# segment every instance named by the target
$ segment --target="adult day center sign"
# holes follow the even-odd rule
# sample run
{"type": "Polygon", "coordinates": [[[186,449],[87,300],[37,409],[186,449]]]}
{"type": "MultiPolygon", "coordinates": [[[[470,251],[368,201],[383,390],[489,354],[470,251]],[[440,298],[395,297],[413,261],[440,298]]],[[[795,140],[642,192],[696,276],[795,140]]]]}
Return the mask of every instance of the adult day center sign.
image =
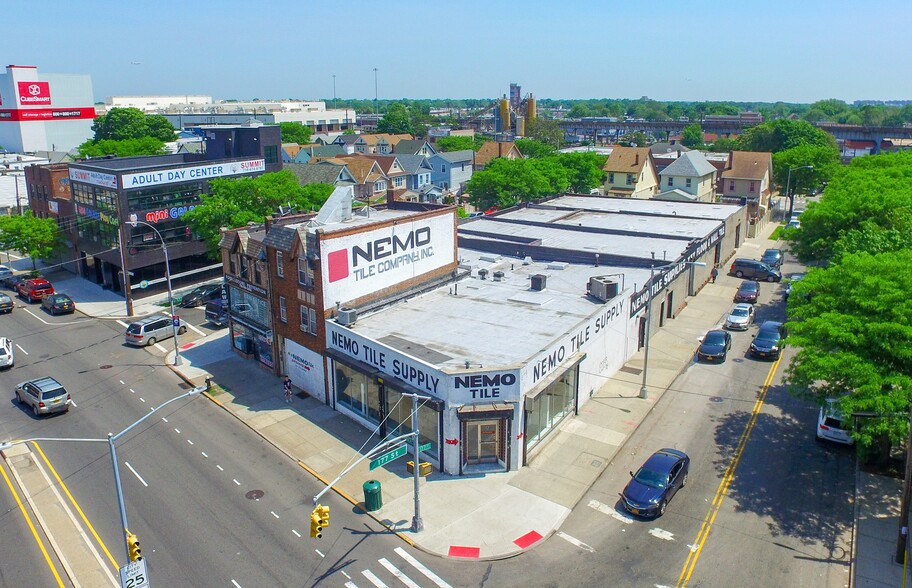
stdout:
{"type": "Polygon", "coordinates": [[[123,189],[130,189],[184,182],[205,180],[214,178],[261,172],[265,172],[265,160],[260,158],[255,160],[240,161],[149,171],[124,174],[122,178],[123,189]]]}

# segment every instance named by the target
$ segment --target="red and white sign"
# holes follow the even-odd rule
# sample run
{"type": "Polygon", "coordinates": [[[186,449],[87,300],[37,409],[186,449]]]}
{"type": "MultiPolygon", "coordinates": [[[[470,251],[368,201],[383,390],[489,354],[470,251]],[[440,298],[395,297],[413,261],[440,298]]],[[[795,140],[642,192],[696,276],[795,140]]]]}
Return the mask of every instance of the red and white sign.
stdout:
{"type": "Polygon", "coordinates": [[[19,104],[24,106],[47,105],[51,105],[51,96],[48,82],[30,81],[21,81],[17,83],[19,95],[19,104]]]}
{"type": "Polygon", "coordinates": [[[0,110],[0,121],[20,121],[53,120],[93,119],[97,116],[94,107],[87,108],[54,108],[20,109],[0,110]]]}
{"type": "Polygon", "coordinates": [[[322,246],[326,252],[322,266],[324,299],[326,308],[334,307],[336,303],[344,303],[387,288],[456,262],[454,214],[445,214],[438,216],[379,228],[375,230],[336,238],[325,239],[322,246]]]}

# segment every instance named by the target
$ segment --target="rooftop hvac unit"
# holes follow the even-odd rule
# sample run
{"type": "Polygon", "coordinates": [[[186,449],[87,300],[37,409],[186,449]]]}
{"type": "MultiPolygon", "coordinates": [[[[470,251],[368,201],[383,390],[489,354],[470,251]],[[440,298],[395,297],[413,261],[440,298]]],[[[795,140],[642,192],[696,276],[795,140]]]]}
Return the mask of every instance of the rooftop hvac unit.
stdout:
{"type": "Polygon", "coordinates": [[[617,296],[619,291],[619,287],[618,282],[603,276],[594,276],[590,278],[588,285],[588,291],[590,295],[599,300],[606,302],[617,296]]]}
{"type": "Polygon", "coordinates": [[[493,272],[493,279],[496,281],[502,281],[504,276],[504,272],[502,271],[497,271],[493,272]]]}
{"type": "Polygon", "coordinates": [[[487,269],[482,268],[478,270],[478,274],[480,278],[480,279],[485,280],[488,273],[487,269]]]}
{"type": "Polygon", "coordinates": [[[531,288],[536,291],[541,291],[545,289],[546,285],[547,276],[542,274],[536,274],[531,276],[531,288]]]}
{"type": "Polygon", "coordinates": [[[349,326],[353,324],[357,321],[358,314],[356,309],[348,308],[341,308],[338,312],[337,318],[337,322],[345,326],[349,326]]]}

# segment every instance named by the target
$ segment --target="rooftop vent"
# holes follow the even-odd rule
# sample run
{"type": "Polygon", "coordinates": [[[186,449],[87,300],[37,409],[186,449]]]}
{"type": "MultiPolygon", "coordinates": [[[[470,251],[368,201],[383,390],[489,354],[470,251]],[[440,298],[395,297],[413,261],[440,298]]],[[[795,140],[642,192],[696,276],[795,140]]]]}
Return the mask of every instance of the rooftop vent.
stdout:
{"type": "Polygon", "coordinates": [[[539,291],[543,291],[546,287],[547,276],[542,274],[536,274],[531,276],[531,286],[532,290],[539,291]]]}
{"type": "Polygon", "coordinates": [[[482,268],[478,270],[478,274],[480,278],[480,279],[485,280],[488,273],[487,269],[482,268]]]}
{"type": "Polygon", "coordinates": [[[504,272],[502,271],[496,271],[492,273],[494,281],[502,281],[504,276],[504,272]]]}
{"type": "Polygon", "coordinates": [[[356,309],[348,308],[341,308],[338,312],[337,318],[337,322],[345,326],[349,326],[353,324],[357,321],[358,314],[356,309]]]}

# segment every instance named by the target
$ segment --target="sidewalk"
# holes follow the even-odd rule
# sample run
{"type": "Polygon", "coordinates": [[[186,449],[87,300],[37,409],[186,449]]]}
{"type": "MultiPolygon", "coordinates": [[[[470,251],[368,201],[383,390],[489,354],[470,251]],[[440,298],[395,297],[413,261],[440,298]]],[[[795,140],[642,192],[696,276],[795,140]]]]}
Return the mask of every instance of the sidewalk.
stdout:
{"type": "MultiPolygon", "coordinates": [[[[412,476],[406,471],[404,458],[370,472],[366,460],[335,486],[338,493],[354,505],[362,504],[364,482],[377,479],[382,485],[383,507],[370,515],[425,552],[443,556],[495,559],[512,556],[555,532],[674,380],[691,362],[700,337],[718,322],[729,307],[739,280],[721,273],[716,283],[706,284],[697,296],[688,298],[686,307],[651,338],[647,399],[639,399],[644,354],[640,350],[581,410],[579,415],[565,420],[540,453],[521,471],[486,475],[454,477],[436,472],[421,480],[421,512],[425,530],[417,534],[410,531],[414,509],[412,476]]],[[[182,347],[182,366],[172,367],[188,384],[203,385],[209,376],[215,384],[210,398],[323,482],[329,482],[377,441],[366,429],[322,403],[300,392],[290,405],[283,401],[281,380],[232,352],[226,329],[182,347]]],[[[900,490],[891,479],[861,473],[857,481],[853,578],[863,587],[901,586],[902,566],[893,564],[900,490]]],[[[122,298],[91,283],[63,274],[53,282],[76,299],[81,312],[99,318],[124,318],[126,309],[122,298]]],[[[739,248],[735,256],[756,258],[768,247],[776,246],[768,237],[776,226],[773,222],[739,248]]],[[[157,296],[134,307],[137,316],[163,311],[163,299],[157,296]]]]}

